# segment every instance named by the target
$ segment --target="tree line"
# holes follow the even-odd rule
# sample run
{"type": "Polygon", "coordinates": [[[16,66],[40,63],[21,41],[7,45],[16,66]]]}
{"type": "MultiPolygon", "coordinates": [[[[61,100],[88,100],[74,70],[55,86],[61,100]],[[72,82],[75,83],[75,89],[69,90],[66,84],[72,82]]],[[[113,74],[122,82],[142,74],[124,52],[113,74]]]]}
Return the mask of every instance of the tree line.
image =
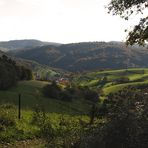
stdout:
{"type": "Polygon", "coordinates": [[[32,76],[32,71],[29,69],[23,66],[17,65],[15,61],[10,58],[9,59],[6,55],[2,55],[2,57],[0,57],[0,90],[5,90],[13,86],[20,80],[28,80],[32,79],[33,75],[32,76]]]}

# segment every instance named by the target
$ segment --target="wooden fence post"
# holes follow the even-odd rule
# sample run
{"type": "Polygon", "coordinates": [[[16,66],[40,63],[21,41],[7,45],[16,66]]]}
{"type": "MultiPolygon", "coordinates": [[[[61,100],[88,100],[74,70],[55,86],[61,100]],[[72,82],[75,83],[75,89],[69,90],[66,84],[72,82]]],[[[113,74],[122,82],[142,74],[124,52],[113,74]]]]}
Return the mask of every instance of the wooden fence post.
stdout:
{"type": "Polygon", "coordinates": [[[18,97],[19,97],[18,104],[18,119],[22,118],[21,117],[21,94],[19,94],[18,97]]]}

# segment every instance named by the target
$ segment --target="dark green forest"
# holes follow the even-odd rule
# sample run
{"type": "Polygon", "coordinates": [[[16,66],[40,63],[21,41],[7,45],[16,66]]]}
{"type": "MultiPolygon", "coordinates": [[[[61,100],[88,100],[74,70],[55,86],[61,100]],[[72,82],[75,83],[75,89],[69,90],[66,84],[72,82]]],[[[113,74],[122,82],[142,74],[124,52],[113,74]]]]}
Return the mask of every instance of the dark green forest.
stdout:
{"type": "Polygon", "coordinates": [[[2,57],[0,57],[0,90],[4,90],[9,88],[15,85],[16,85],[17,82],[21,80],[31,80],[33,78],[32,71],[29,69],[23,66],[16,65],[16,62],[12,60],[13,59],[7,57],[6,55],[2,55],[2,57]]]}

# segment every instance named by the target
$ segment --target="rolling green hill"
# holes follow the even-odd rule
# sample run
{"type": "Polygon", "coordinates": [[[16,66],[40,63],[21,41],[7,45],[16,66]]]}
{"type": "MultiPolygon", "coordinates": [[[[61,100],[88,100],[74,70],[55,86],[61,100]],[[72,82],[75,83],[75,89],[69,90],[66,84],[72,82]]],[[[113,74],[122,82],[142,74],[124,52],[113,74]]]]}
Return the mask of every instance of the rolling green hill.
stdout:
{"type": "MultiPolygon", "coordinates": [[[[22,119],[18,120],[17,115],[17,108],[13,109],[10,105],[6,105],[7,109],[5,109],[5,114],[13,115],[16,120],[16,124],[13,128],[8,128],[0,133],[0,140],[5,142],[1,144],[0,142],[0,147],[6,147],[8,142],[10,142],[9,147],[21,146],[36,147],[36,146],[45,147],[47,141],[43,139],[36,139],[42,135],[38,135],[41,132],[42,126],[38,126],[32,123],[34,114],[33,110],[37,104],[44,107],[46,113],[46,117],[48,117],[50,125],[47,129],[51,129],[51,127],[56,130],[59,129],[61,133],[61,128],[58,127],[63,127],[62,132],[66,130],[67,134],[67,128],[70,127],[70,130],[77,128],[81,131],[82,127],[82,124],[88,125],[90,121],[89,114],[92,108],[92,104],[89,102],[80,98],[74,99],[70,102],[62,101],[44,97],[42,93],[42,88],[49,83],[48,82],[31,80],[33,81],[23,81],[19,82],[16,86],[6,91],[0,91],[0,105],[7,104],[7,103],[16,105],[16,107],[18,106],[18,94],[21,94],[21,118],[22,119]],[[61,122],[65,124],[61,126],[61,122]],[[12,144],[10,140],[14,140],[12,144]],[[10,111],[13,110],[15,114],[10,111]]],[[[87,86],[92,89],[98,90],[101,88],[103,91],[102,99],[110,93],[114,93],[128,86],[134,86],[139,87],[144,85],[148,86],[148,69],[140,69],[127,69],[117,70],[99,71],[91,72],[75,74],[71,75],[72,83],[76,86],[86,87],[87,86]]],[[[101,124],[105,122],[105,120],[100,118],[95,120],[97,124],[101,124]]]]}
{"type": "MultiPolygon", "coordinates": [[[[87,107],[89,107],[89,103],[85,100],[85,101],[80,98],[75,100],[71,103],[72,102],[65,102],[57,100],[51,99],[49,99],[43,96],[41,91],[43,86],[45,86],[49,82],[31,80],[33,81],[25,81],[19,82],[17,86],[7,91],[0,91],[0,101],[1,103],[5,103],[5,102],[17,104],[18,98],[18,94],[21,93],[22,95],[22,105],[24,109],[32,109],[35,105],[36,104],[42,104],[43,102],[43,105],[48,112],[56,112],[61,113],[59,112],[81,113],[85,113],[88,111],[87,107]],[[83,102],[83,105],[80,104],[83,102]]],[[[80,86],[84,87],[87,86],[93,89],[97,90],[102,89],[103,91],[103,96],[107,96],[110,93],[116,92],[128,86],[134,86],[139,87],[144,85],[148,85],[148,69],[124,69],[122,70],[101,71],[99,71],[86,73],[75,75],[73,76],[72,81],[76,86],[80,86]],[[125,82],[121,82],[124,78],[125,82]],[[125,79],[126,78],[128,78],[128,81],[125,79]],[[104,83],[103,81],[104,78],[104,83]]]]}
{"type": "Polygon", "coordinates": [[[118,91],[128,86],[131,86],[140,87],[145,85],[148,86],[148,69],[137,68],[133,69],[126,69],[118,70],[102,71],[90,72],[77,75],[77,77],[73,78],[73,82],[77,85],[83,86],[83,87],[87,86],[91,88],[96,90],[101,89],[103,90],[103,96],[107,96],[109,93],[113,93],[118,91]]]}
{"type": "Polygon", "coordinates": [[[0,42],[0,49],[3,49],[3,51],[6,51],[20,49],[18,50],[23,49],[27,49],[39,46],[50,45],[58,46],[60,45],[59,43],[47,42],[43,42],[38,40],[30,39],[26,39],[22,40],[13,40],[0,42]]]}
{"type": "Polygon", "coordinates": [[[74,102],[69,102],[61,101],[53,99],[50,99],[43,96],[41,90],[42,92],[42,87],[49,83],[41,81],[37,81],[31,80],[33,81],[25,81],[19,82],[17,86],[7,91],[0,91],[0,104],[9,103],[11,103],[17,105],[18,103],[18,94],[20,93],[22,97],[22,108],[26,110],[31,110],[38,104],[43,106],[47,112],[53,113],[68,114],[74,114],[72,115],[81,114],[87,114],[89,109],[90,105],[87,101],[81,100],[81,98],[73,101],[74,102]]]}

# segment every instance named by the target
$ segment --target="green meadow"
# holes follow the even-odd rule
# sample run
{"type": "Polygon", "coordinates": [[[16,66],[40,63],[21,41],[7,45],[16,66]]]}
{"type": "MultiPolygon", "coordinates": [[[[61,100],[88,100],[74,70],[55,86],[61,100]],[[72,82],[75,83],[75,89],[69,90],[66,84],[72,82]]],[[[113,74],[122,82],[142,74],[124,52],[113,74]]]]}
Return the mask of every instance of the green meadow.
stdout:
{"type": "MultiPolygon", "coordinates": [[[[69,122],[70,120],[70,126],[78,125],[78,127],[76,128],[80,128],[80,125],[76,124],[80,121],[86,122],[84,123],[89,123],[89,115],[92,105],[89,101],[81,98],[74,99],[71,101],[63,101],[45,97],[42,92],[42,88],[50,82],[32,80],[30,81],[22,81],[12,88],[6,91],[0,91],[0,105],[8,104],[13,104],[16,109],[6,108],[6,115],[10,116],[14,116],[16,123],[15,129],[13,128],[9,128],[4,131],[0,132],[0,141],[5,141],[0,146],[1,147],[7,146],[8,142],[10,147],[16,146],[20,147],[26,143],[27,147],[36,147],[37,144],[39,148],[40,147],[45,147],[46,142],[38,136],[40,132],[40,128],[32,123],[32,119],[36,107],[39,106],[43,108],[47,118],[49,118],[50,122],[55,129],[58,129],[59,124],[63,119],[69,122]],[[21,93],[21,120],[18,119],[18,97],[21,93]],[[21,142],[24,141],[26,142],[21,142]]],[[[103,99],[109,95],[110,93],[114,93],[128,86],[134,86],[138,88],[148,85],[148,69],[140,69],[130,69],[101,71],[91,72],[75,75],[71,78],[72,82],[75,86],[88,87],[96,91],[101,89],[102,93],[100,98],[103,99]]]]}
{"type": "Polygon", "coordinates": [[[81,99],[82,98],[74,100],[71,102],[67,102],[54,99],[51,99],[43,96],[42,92],[42,88],[46,85],[48,84],[48,82],[31,80],[32,81],[24,81],[20,82],[16,85],[17,86],[6,91],[0,91],[0,102],[1,104],[10,103],[17,105],[18,103],[18,97],[20,93],[21,95],[21,103],[22,109],[27,110],[31,110],[37,105],[42,105],[45,109],[46,112],[51,113],[69,114],[76,115],[87,114],[88,109],[90,105],[89,106],[89,102],[86,101],[81,99]],[[83,107],[82,105],[83,103],[83,107]]]}
{"type": "Polygon", "coordinates": [[[106,96],[110,94],[108,93],[114,93],[128,86],[132,86],[139,87],[144,85],[148,85],[148,69],[146,68],[134,68],[132,69],[112,70],[105,71],[101,71],[91,72],[83,74],[78,75],[77,78],[74,78],[74,82],[78,85],[83,86],[87,86],[91,88],[96,90],[100,88],[103,92],[103,96],[106,96]],[[119,82],[121,81],[126,78],[128,81],[119,82]],[[104,78],[104,82],[103,80],[104,78]]]}

